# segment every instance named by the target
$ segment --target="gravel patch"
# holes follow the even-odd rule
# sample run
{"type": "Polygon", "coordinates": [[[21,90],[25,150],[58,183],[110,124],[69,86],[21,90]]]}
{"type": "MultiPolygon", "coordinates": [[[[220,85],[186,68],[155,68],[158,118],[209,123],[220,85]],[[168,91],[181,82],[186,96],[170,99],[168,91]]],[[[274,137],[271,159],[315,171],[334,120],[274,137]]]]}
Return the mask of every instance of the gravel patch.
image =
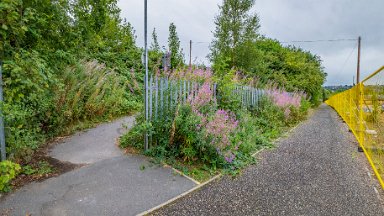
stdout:
{"type": "Polygon", "coordinates": [[[244,170],[243,174],[234,179],[227,176],[206,186],[195,192],[157,211],[153,215],[373,215],[384,215],[383,198],[382,190],[379,185],[367,163],[364,154],[357,152],[357,145],[351,134],[335,112],[328,106],[322,105],[307,121],[301,124],[286,138],[281,139],[277,144],[278,148],[261,153],[259,163],[244,170]]]}

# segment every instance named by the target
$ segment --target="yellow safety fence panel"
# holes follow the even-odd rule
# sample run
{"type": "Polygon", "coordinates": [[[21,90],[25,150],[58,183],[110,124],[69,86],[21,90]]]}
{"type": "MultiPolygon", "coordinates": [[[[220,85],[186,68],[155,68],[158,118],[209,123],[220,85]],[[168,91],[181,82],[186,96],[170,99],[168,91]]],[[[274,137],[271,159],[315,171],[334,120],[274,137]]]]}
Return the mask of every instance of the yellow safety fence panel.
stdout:
{"type": "Polygon", "coordinates": [[[335,109],[347,124],[357,139],[361,148],[362,148],[375,174],[383,189],[384,189],[384,118],[384,66],[373,73],[361,82],[356,85],[352,88],[343,92],[337,94],[329,98],[326,103],[335,109]]]}

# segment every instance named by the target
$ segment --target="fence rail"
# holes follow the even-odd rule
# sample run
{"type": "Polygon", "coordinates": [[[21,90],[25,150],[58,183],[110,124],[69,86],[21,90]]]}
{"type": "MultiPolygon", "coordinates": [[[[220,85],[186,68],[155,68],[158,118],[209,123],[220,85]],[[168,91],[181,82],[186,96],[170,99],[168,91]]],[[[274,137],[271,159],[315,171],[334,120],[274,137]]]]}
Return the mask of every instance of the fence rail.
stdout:
{"type": "Polygon", "coordinates": [[[364,152],[382,187],[384,189],[384,118],[384,66],[383,66],[354,87],[350,89],[335,95],[329,98],[326,103],[334,108],[348,125],[351,130],[357,139],[361,148],[364,152]]]}
{"type": "MultiPolygon", "coordinates": [[[[147,122],[153,125],[155,122],[163,124],[171,120],[168,118],[173,118],[176,112],[176,107],[180,104],[184,104],[189,100],[194,100],[198,95],[200,90],[205,84],[201,82],[192,81],[184,79],[171,79],[166,77],[152,76],[149,79],[148,91],[146,91],[148,102],[148,117],[147,122]]],[[[242,109],[251,108],[257,108],[260,104],[261,97],[266,93],[264,90],[255,88],[250,86],[234,86],[228,91],[240,101],[242,109]]],[[[215,83],[209,85],[209,89],[212,93],[211,96],[213,100],[221,99],[218,93],[218,85],[215,83]]],[[[148,147],[150,148],[153,142],[155,142],[163,136],[158,130],[154,136],[146,134],[145,136],[148,137],[148,147]]]]}
{"type": "MultiPolygon", "coordinates": [[[[203,83],[181,79],[177,80],[165,77],[151,76],[149,79],[148,101],[149,122],[170,114],[167,112],[179,104],[184,104],[190,98],[195,98],[203,83]]],[[[249,86],[235,86],[231,89],[231,93],[239,99],[243,108],[258,107],[260,102],[261,96],[265,94],[264,90],[256,88],[249,86]]],[[[213,93],[213,98],[220,97],[217,94],[218,85],[214,83],[210,85],[210,89],[213,93]]]]}

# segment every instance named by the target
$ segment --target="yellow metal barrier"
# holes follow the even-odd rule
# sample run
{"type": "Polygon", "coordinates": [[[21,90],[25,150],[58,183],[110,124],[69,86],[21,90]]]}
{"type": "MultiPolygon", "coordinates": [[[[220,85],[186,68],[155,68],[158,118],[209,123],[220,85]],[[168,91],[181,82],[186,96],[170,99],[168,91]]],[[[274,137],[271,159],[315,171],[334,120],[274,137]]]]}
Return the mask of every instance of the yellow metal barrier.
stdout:
{"type": "Polygon", "coordinates": [[[329,98],[326,103],[334,108],[348,125],[358,141],[360,146],[364,152],[375,174],[383,189],[384,189],[384,118],[384,66],[383,66],[354,87],[350,89],[335,95],[329,98]]]}

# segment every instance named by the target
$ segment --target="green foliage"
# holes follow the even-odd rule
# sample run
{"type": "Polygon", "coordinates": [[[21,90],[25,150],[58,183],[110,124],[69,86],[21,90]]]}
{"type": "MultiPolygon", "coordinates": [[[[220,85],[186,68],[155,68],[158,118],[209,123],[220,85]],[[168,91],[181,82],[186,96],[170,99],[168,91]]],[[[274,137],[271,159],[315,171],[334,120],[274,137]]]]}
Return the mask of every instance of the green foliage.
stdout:
{"type": "Polygon", "coordinates": [[[22,173],[26,175],[32,175],[36,173],[37,171],[38,170],[34,168],[30,165],[25,165],[27,166],[23,166],[22,169],[22,173]]]}
{"type": "Polygon", "coordinates": [[[173,23],[171,23],[169,27],[169,31],[168,44],[169,50],[171,54],[170,58],[171,68],[173,69],[175,68],[183,65],[184,56],[183,51],[180,47],[180,41],[177,33],[175,24],[173,23]]]}
{"type": "Polygon", "coordinates": [[[141,58],[141,51],[135,44],[132,25],[120,19],[116,0],[66,0],[56,1],[44,0],[40,1],[32,0],[5,0],[0,2],[0,58],[4,63],[3,67],[4,93],[5,102],[2,106],[5,119],[6,132],[7,154],[11,160],[22,162],[28,162],[31,158],[33,151],[49,138],[67,132],[69,127],[74,127],[81,122],[96,122],[131,113],[141,107],[141,91],[143,78],[141,58]]]}
{"type": "Polygon", "coordinates": [[[45,161],[39,161],[38,165],[38,169],[37,174],[40,175],[45,175],[51,173],[53,170],[52,166],[49,163],[45,161]]]}
{"type": "Polygon", "coordinates": [[[152,33],[152,42],[150,48],[148,52],[149,59],[148,60],[148,67],[150,71],[154,72],[156,71],[161,67],[162,63],[163,52],[161,51],[160,46],[158,42],[158,38],[157,35],[155,27],[152,33]]]}
{"type": "Polygon", "coordinates": [[[220,13],[215,19],[216,28],[214,34],[215,39],[213,41],[211,45],[211,51],[210,58],[213,63],[218,62],[222,57],[228,58],[229,62],[228,63],[229,69],[238,66],[242,59],[241,53],[248,53],[249,51],[248,44],[254,42],[258,38],[259,20],[256,14],[251,14],[250,11],[255,4],[255,0],[224,0],[222,6],[219,6],[220,13]]]}
{"type": "Polygon", "coordinates": [[[304,120],[305,120],[306,117],[309,109],[312,105],[310,102],[310,101],[303,99],[301,102],[301,106],[298,108],[291,106],[290,109],[290,113],[288,119],[286,119],[287,125],[294,125],[304,120]]]}
{"type": "Polygon", "coordinates": [[[322,96],[323,102],[324,102],[329,99],[329,98],[331,95],[332,94],[330,90],[323,88],[322,91],[322,96]]]}
{"type": "Polygon", "coordinates": [[[156,32],[156,28],[154,28],[152,34],[152,42],[150,48],[151,50],[159,52],[160,50],[160,46],[158,41],[158,37],[156,32]]]}
{"type": "Polygon", "coordinates": [[[222,158],[218,157],[217,152],[213,145],[210,145],[206,135],[205,136],[204,130],[200,130],[195,126],[201,124],[201,117],[197,116],[192,110],[190,106],[186,105],[180,107],[180,110],[178,114],[175,119],[175,140],[173,145],[174,151],[181,153],[174,155],[177,156],[181,156],[184,161],[192,161],[201,160],[203,164],[208,164],[214,167],[219,166],[219,163],[223,163],[222,158]]]}
{"type": "Polygon", "coordinates": [[[212,41],[210,58],[213,64],[215,74],[224,75],[221,73],[234,68],[241,71],[245,76],[259,79],[264,84],[272,81],[283,87],[288,91],[303,91],[307,93],[312,104],[317,105],[320,103],[322,96],[322,86],[326,76],[321,65],[321,61],[319,57],[308,52],[295,47],[283,47],[278,41],[259,36],[257,32],[259,28],[259,20],[256,14],[250,13],[251,8],[254,6],[255,0],[224,0],[223,5],[219,7],[220,13],[215,20],[216,29],[214,33],[214,40],[212,41]]]}
{"type": "Polygon", "coordinates": [[[217,98],[220,109],[221,108],[225,110],[233,110],[235,111],[240,109],[241,107],[241,103],[240,99],[233,94],[233,92],[232,92],[236,85],[236,84],[235,80],[234,82],[236,70],[232,70],[227,73],[223,73],[221,76],[219,75],[220,79],[217,79],[218,89],[219,93],[217,98]]]}
{"type": "MultiPolygon", "coordinates": [[[[183,105],[179,104],[175,108],[168,110],[164,116],[157,120],[146,126],[143,116],[139,117],[137,124],[121,138],[120,143],[121,147],[131,147],[143,149],[143,136],[146,130],[154,142],[152,147],[145,153],[160,160],[164,160],[172,164],[177,164],[181,161],[189,166],[196,167],[200,167],[193,175],[202,175],[203,171],[202,167],[211,172],[217,169],[223,169],[232,174],[236,174],[239,169],[255,161],[251,154],[264,147],[272,147],[272,140],[278,138],[286,128],[295,124],[304,119],[311,104],[306,100],[301,100],[301,106],[297,108],[291,107],[291,111],[289,117],[285,116],[284,109],[275,105],[270,98],[266,96],[261,99],[259,106],[248,109],[241,108],[237,100],[230,99],[230,94],[225,93],[235,85],[234,72],[229,72],[225,76],[214,79],[220,84],[217,103],[219,105],[211,104],[199,107],[199,112],[194,111],[195,108],[189,103],[183,105]],[[224,135],[230,140],[225,148],[220,149],[216,142],[221,139],[224,134],[219,135],[217,131],[223,131],[226,123],[217,120],[216,112],[224,112],[224,108],[226,113],[234,113],[239,124],[234,131],[224,135]],[[233,158],[229,157],[233,154],[233,158]]],[[[186,172],[191,173],[188,168],[186,172]]]]}
{"type": "Polygon", "coordinates": [[[36,165],[32,166],[30,165],[26,165],[22,167],[22,171],[21,172],[26,175],[38,175],[40,176],[48,174],[52,172],[53,170],[52,166],[49,163],[45,161],[39,161],[36,165]]]}
{"type": "Polygon", "coordinates": [[[150,131],[151,127],[150,126],[145,124],[145,116],[141,113],[140,115],[136,117],[136,122],[135,126],[130,129],[127,133],[120,137],[120,146],[123,148],[130,147],[128,146],[134,147],[138,149],[144,149],[143,141],[144,137],[145,131],[150,131]]]}
{"type": "Polygon", "coordinates": [[[322,95],[322,84],[324,83],[326,75],[321,65],[321,61],[319,57],[310,53],[294,47],[282,47],[279,42],[268,39],[263,39],[255,43],[255,47],[260,53],[254,61],[263,62],[267,64],[257,64],[247,69],[248,73],[261,78],[265,82],[272,80],[280,86],[284,86],[287,91],[293,91],[298,90],[303,91],[308,94],[313,104],[317,105],[322,95]]]}
{"type": "Polygon", "coordinates": [[[260,104],[259,102],[260,106],[255,110],[254,111],[254,115],[256,124],[259,128],[260,133],[261,133],[266,137],[270,139],[273,139],[278,137],[286,126],[284,112],[281,108],[277,107],[268,97],[262,97],[260,104]]]}
{"type": "Polygon", "coordinates": [[[4,161],[0,162],[0,192],[9,192],[10,190],[11,189],[9,184],[13,178],[14,179],[17,176],[21,169],[20,165],[12,162],[10,161],[4,161]]]}
{"type": "Polygon", "coordinates": [[[176,109],[178,109],[177,113],[160,121],[155,121],[149,126],[146,128],[142,118],[138,119],[139,122],[128,132],[120,138],[120,146],[125,147],[129,146],[143,148],[143,135],[147,129],[152,138],[156,142],[146,154],[155,157],[162,159],[179,158],[185,161],[191,162],[199,160],[203,163],[209,164],[215,168],[220,161],[222,164],[222,159],[219,158],[215,148],[211,145],[209,143],[203,131],[196,128],[197,124],[201,123],[201,118],[194,113],[192,111],[191,107],[186,105],[181,105],[176,109]],[[173,143],[170,142],[171,133],[174,133],[173,143]],[[172,130],[172,124],[176,125],[172,130]]]}
{"type": "Polygon", "coordinates": [[[267,147],[272,146],[271,140],[267,137],[266,137],[268,129],[265,126],[256,115],[246,111],[243,111],[238,114],[241,120],[240,123],[240,128],[241,128],[234,138],[234,142],[243,142],[239,147],[239,151],[245,155],[249,155],[262,147],[267,147]]]}
{"type": "MultiPolygon", "coordinates": [[[[242,53],[239,53],[241,61],[238,61],[235,67],[241,70],[243,74],[249,77],[257,78],[262,84],[267,84],[272,81],[279,86],[283,86],[288,91],[304,91],[310,98],[312,104],[317,105],[321,102],[322,94],[322,85],[325,81],[326,75],[321,65],[321,61],[319,57],[295,47],[284,47],[277,41],[265,38],[261,38],[255,42],[250,42],[246,44],[247,50],[242,53]]],[[[223,70],[221,65],[228,65],[227,61],[225,57],[221,57],[214,64],[215,74],[218,73],[220,74],[223,70]]]]}
{"type": "Polygon", "coordinates": [[[126,99],[132,95],[126,94],[126,89],[124,86],[125,80],[123,76],[120,76],[113,71],[107,69],[104,65],[94,61],[91,62],[81,62],[73,67],[67,68],[60,77],[63,84],[55,89],[55,99],[57,111],[59,113],[63,113],[65,117],[64,122],[59,124],[67,124],[80,119],[88,119],[106,116],[109,115],[120,115],[128,112],[136,106],[126,99]]]}

